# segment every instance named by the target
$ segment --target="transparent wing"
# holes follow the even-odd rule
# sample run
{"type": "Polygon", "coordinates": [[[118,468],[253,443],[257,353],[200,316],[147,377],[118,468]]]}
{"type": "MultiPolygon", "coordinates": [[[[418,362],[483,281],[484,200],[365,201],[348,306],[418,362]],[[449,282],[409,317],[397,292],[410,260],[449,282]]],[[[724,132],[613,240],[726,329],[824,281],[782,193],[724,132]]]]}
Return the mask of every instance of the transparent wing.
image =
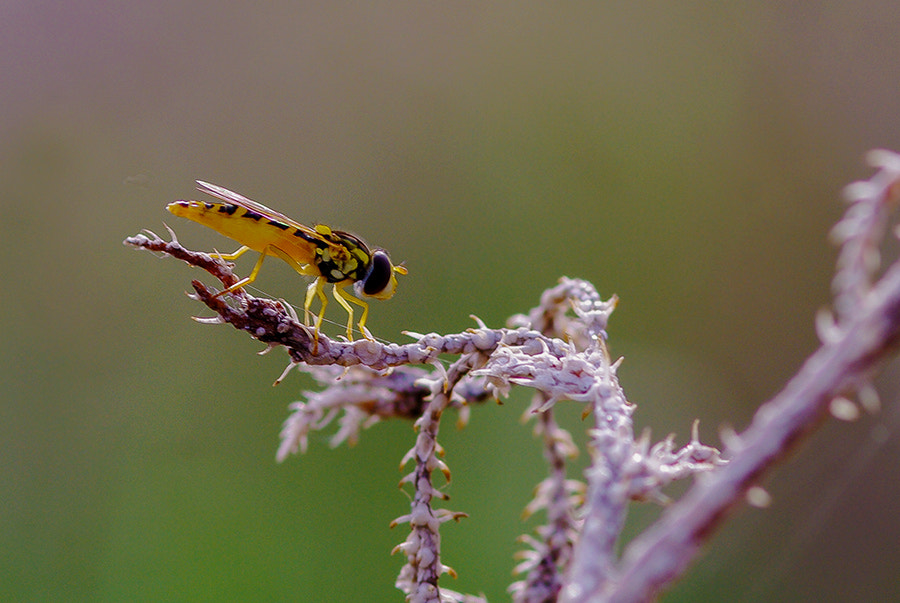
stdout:
{"type": "Polygon", "coordinates": [[[206,182],[197,180],[197,190],[204,192],[225,202],[230,203],[261,214],[267,218],[278,221],[303,231],[319,238],[314,229],[299,223],[285,215],[239,194],[219,186],[206,182]]]}
{"type": "MultiPolygon", "coordinates": [[[[230,203],[261,215],[268,220],[279,222],[302,233],[302,239],[316,246],[326,245],[333,250],[334,257],[341,257],[348,253],[348,247],[362,251],[365,256],[369,256],[368,248],[358,237],[341,231],[330,231],[338,240],[325,236],[313,228],[299,223],[285,215],[227,189],[210,183],[197,180],[197,189],[221,200],[226,203],[230,203]]],[[[298,243],[297,238],[291,237],[286,240],[294,244],[298,243]]],[[[304,258],[295,258],[302,263],[307,263],[311,261],[304,258]]],[[[314,253],[314,247],[308,253],[314,253]]]]}

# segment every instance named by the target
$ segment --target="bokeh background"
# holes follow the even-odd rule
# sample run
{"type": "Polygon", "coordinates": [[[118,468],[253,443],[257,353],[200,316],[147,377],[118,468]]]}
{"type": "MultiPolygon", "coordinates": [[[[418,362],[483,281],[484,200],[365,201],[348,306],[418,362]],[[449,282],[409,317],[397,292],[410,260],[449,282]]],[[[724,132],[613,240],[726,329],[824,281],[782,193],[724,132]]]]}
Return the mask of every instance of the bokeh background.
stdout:
{"type": "MultiPolygon", "coordinates": [[[[388,523],[408,509],[396,465],[415,437],[408,423],[377,424],[352,448],[327,449],[327,434],[314,437],[309,454],[276,464],[274,455],[287,406],[312,384],[297,373],[273,389],[287,359],[282,352],[254,355],[262,346],[230,328],[199,325],[188,318],[209,313],[183,295],[198,272],[181,263],[123,247],[122,238],[169,223],[190,248],[231,250],[232,242],[163,211],[167,201],[193,196],[195,178],[232,188],[295,217],[356,232],[410,268],[393,301],[373,304],[370,327],[380,337],[399,340],[401,330],[450,332],[467,328],[474,313],[494,327],[529,307],[562,275],[585,278],[622,299],[610,327],[612,350],[627,357],[620,378],[637,409],[636,425],[684,442],[696,417],[705,440],[717,444],[720,425],[746,426],[755,406],[778,390],[817,344],[812,318],[828,301],[834,254],[826,233],[842,212],[841,187],[871,173],[861,158],[872,147],[900,148],[900,10],[885,1],[803,3],[538,3],[221,3],[5,2],[0,9],[0,333],[0,599],[20,601],[398,601],[393,582],[403,560],[388,553],[406,534],[388,523]]],[[[829,421],[768,479],[772,508],[736,511],[665,601],[890,600],[900,599],[900,485],[896,366],[879,379],[886,412],[848,425],[829,421]]],[[[529,392],[519,392],[504,404],[477,408],[470,427],[457,432],[449,419],[441,435],[454,476],[449,506],[472,517],[443,529],[444,560],[461,575],[445,585],[505,601],[523,507],[542,472],[540,451],[520,419],[529,392]]],[[[270,260],[257,283],[266,293],[300,302],[305,285],[288,267],[270,260]]],[[[628,538],[653,520],[659,509],[638,505],[629,518],[628,538]]],[[[572,430],[585,428],[574,405],[561,411],[572,430]]]]}

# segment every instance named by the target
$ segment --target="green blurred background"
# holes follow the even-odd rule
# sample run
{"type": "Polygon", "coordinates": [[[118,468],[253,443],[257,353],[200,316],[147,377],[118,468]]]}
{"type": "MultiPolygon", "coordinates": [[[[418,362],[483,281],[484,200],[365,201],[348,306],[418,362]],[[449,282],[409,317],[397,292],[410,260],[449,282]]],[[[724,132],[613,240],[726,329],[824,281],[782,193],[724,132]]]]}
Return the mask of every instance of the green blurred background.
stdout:
{"type": "MultiPolygon", "coordinates": [[[[121,246],[124,237],[169,223],[190,248],[231,250],[233,243],[163,211],[167,201],[194,196],[194,179],[216,182],[308,222],[321,222],[356,232],[410,267],[393,301],[374,304],[369,325],[378,336],[402,341],[400,330],[458,332],[474,313],[494,327],[529,307],[562,275],[585,278],[622,299],[610,327],[612,350],[627,357],[620,378],[637,409],[636,425],[685,440],[694,417],[711,444],[721,424],[744,428],[755,406],[778,390],[816,345],[812,318],[828,301],[834,253],[825,236],[842,211],[842,186],[871,173],[861,159],[870,147],[900,148],[900,10],[888,0],[847,3],[651,2],[616,8],[600,3],[281,3],[251,7],[213,3],[6,2],[0,10],[0,214],[2,285],[0,599],[23,601],[399,601],[393,582],[403,560],[388,553],[406,534],[387,525],[408,509],[396,465],[415,438],[408,423],[378,424],[353,448],[327,449],[327,434],[314,436],[309,454],[276,465],[274,456],[287,407],[311,382],[296,374],[272,389],[287,360],[281,351],[258,358],[259,344],[229,328],[198,325],[188,316],[209,313],[182,294],[201,273],[181,263],[121,246]]],[[[886,412],[849,425],[829,421],[765,482],[775,499],[770,510],[738,510],[666,601],[889,600],[900,598],[900,534],[896,365],[879,380],[886,412]]],[[[449,506],[472,516],[443,530],[444,560],[461,574],[446,586],[505,601],[522,510],[542,472],[540,452],[519,419],[529,394],[520,391],[505,404],[475,408],[471,427],[457,432],[449,419],[441,436],[454,477],[449,506]]],[[[269,262],[257,285],[270,294],[300,301],[305,284],[284,264],[269,262]]],[[[635,506],[627,531],[632,536],[659,513],[653,506],[635,506]]],[[[580,438],[579,407],[561,411],[580,438]]]]}

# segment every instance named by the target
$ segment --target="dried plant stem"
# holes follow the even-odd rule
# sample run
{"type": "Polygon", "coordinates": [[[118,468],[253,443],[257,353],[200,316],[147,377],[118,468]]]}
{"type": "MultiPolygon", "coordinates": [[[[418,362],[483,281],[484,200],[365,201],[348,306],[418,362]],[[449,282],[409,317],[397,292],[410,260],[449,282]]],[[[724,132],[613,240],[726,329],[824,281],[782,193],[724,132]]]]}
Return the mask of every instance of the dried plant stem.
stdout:
{"type": "Polygon", "coordinates": [[[526,508],[524,515],[528,517],[542,509],[546,512],[546,523],[536,529],[539,539],[529,536],[521,538],[532,548],[517,555],[525,560],[515,569],[516,573],[526,573],[525,579],[512,585],[510,590],[516,603],[548,603],[556,601],[563,584],[563,569],[568,567],[580,522],[575,519],[576,509],[581,506],[585,487],[581,482],[567,479],[567,460],[578,453],[569,433],[557,424],[553,407],[535,415],[532,410],[543,406],[547,401],[546,395],[538,391],[527,415],[536,418],[535,433],[542,438],[545,459],[549,469],[549,476],[538,485],[534,499],[526,508]]]}
{"type": "MultiPolygon", "coordinates": [[[[306,449],[308,432],[325,428],[340,414],[340,428],[331,443],[354,442],[363,428],[384,418],[415,419],[416,439],[401,465],[415,464],[401,482],[413,488],[410,513],[393,521],[411,525],[406,540],[395,548],[407,558],[395,584],[412,603],[465,603],[483,600],[439,587],[440,575],[454,572],[441,561],[439,525],[466,515],[434,506],[447,498],[434,482],[435,469],[451,480],[438,439],[442,415],[453,406],[464,423],[474,402],[506,396],[514,385],[536,390],[529,416],[537,417],[535,431],[541,438],[549,469],[525,515],[545,511],[547,522],[522,540],[528,545],[516,570],[525,577],[509,587],[516,603],[648,602],[682,573],[729,508],[741,502],[754,482],[827,413],[847,417],[857,410],[852,395],[868,410],[877,406],[870,380],[876,369],[900,347],[900,261],[878,276],[881,247],[892,213],[900,202],[900,156],[883,151],[869,155],[878,172],[870,180],[847,187],[850,208],[831,234],[841,246],[834,282],[835,318],[822,314],[817,324],[822,345],[776,397],[762,406],[743,434],[723,433],[725,454],[700,443],[695,422],[690,443],[676,450],[672,437],[651,446],[648,433],[635,440],[631,416],[635,407],[628,402],[616,375],[619,362],[610,360],[605,343],[607,322],[616,305],[616,296],[604,301],[589,282],[565,278],[542,295],[539,306],[509,320],[510,328],[490,329],[476,319],[478,327],[454,334],[410,334],[416,341],[403,345],[364,340],[349,342],[314,335],[285,303],[253,297],[240,290],[221,297],[199,281],[193,281],[194,297],[216,313],[200,322],[230,324],[272,347],[285,346],[293,367],[310,372],[323,388],[290,405],[293,412],[284,425],[278,459],[306,449]],[[621,559],[614,552],[631,500],[662,500],[662,489],[672,481],[697,476],[692,488],[652,526],[626,546],[621,559]],[[555,423],[552,407],[561,401],[582,404],[593,416],[589,447],[592,461],[585,473],[586,485],[566,478],[566,460],[577,452],[568,433],[555,423]],[[437,358],[443,353],[459,357],[445,370],[437,358]]],[[[185,250],[173,236],[169,243],[150,233],[128,238],[126,244],[176,257],[217,277],[226,288],[238,282],[229,265],[206,254],[185,250]]]]}
{"type": "Polygon", "coordinates": [[[607,585],[607,595],[595,600],[612,602],[647,601],[656,592],[681,574],[716,523],[730,507],[742,500],[742,495],[760,475],[783,455],[797,438],[814,425],[827,410],[829,402],[837,395],[857,388],[887,355],[895,349],[900,338],[900,265],[894,265],[869,297],[870,301],[847,327],[842,336],[826,343],[808,359],[799,372],[778,395],[758,410],[750,426],[741,434],[727,438],[724,456],[730,460],[727,465],[704,476],[675,504],[666,510],[656,525],[632,541],[625,550],[618,578],[607,585]]]}
{"type": "Polygon", "coordinates": [[[900,262],[895,262],[873,286],[880,262],[880,251],[890,214],[900,201],[900,155],[886,151],[872,151],[867,158],[878,170],[870,180],[849,185],[845,193],[851,206],[831,234],[841,246],[834,282],[836,320],[821,316],[817,327],[823,343],[779,394],[759,408],[750,426],[741,434],[723,434],[729,464],[704,476],[674,505],[667,509],[659,521],[629,544],[624,553],[618,577],[584,600],[619,602],[646,601],[678,577],[697,554],[700,545],[729,508],[741,501],[744,493],[764,471],[772,466],[802,434],[816,425],[834,398],[859,392],[860,398],[873,396],[869,380],[877,368],[896,351],[900,337],[900,262]]]}
{"type": "Polygon", "coordinates": [[[414,484],[414,492],[410,514],[397,519],[392,523],[408,522],[411,529],[408,538],[395,549],[404,552],[407,557],[407,564],[401,571],[396,584],[406,594],[409,601],[420,603],[441,603],[441,591],[438,586],[438,579],[444,573],[454,573],[452,569],[441,563],[439,526],[443,522],[465,516],[442,509],[435,510],[432,505],[433,498],[446,499],[445,495],[433,483],[433,473],[435,469],[441,470],[446,481],[450,482],[450,470],[439,457],[443,455],[437,440],[442,415],[450,404],[453,389],[460,381],[478,362],[477,353],[464,356],[454,363],[446,373],[446,377],[432,380],[432,398],[415,424],[418,433],[415,445],[406,456],[415,460],[415,468],[402,481],[414,484]]]}
{"type": "Polygon", "coordinates": [[[584,595],[596,592],[614,576],[616,563],[615,546],[624,523],[632,496],[629,487],[634,456],[633,426],[631,416],[633,408],[627,401],[614,376],[615,367],[611,365],[605,346],[601,346],[597,357],[602,369],[599,373],[603,384],[594,402],[593,414],[595,422],[591,435],[592,462],[586,473],[588,485],[584,523],[575,548],[565,587],[559,600],[565,602],[586,600],[584,595]]]}

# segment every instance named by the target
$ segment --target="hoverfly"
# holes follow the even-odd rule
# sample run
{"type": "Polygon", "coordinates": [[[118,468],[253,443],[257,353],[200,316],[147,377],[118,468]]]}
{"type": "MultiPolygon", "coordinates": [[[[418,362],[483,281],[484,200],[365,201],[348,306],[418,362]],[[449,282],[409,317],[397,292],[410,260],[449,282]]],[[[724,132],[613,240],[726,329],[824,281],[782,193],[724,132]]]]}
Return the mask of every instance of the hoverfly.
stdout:
{"type": "Polygon", "coordinates": [[[167,210],[177,216],[184,217],[208,227],[242,244],[234,253],[210,255],[228,261],[236,259],[251,249],[261,254],[249,275],[216,295],[220,296],[241,288],[255,281],[266,256],[277,256],[302,275],[316,277],[308,287],[304,304],[305,322],[309,324],[310,307],[314,298],[319,298],[321,306],[314,324],[314,335],[317,342],[327,302],[324,292],[325,284],[332,284],[333,298],[348,312],[347,337],[351,341],[354,312],[348,301],[360,306],[363,310],[358,325],[365,338],[372,338],[365,326],[369,305],[360,298],[364,296],[387,300],[393,296],[397,283],[395,274],[408,274],[404,265],[393,265],[386,251],[379,249],[370,250],[364,242],[353,234],[333,229],[324,225],[305,226],[282,214],[224,188],[198,180],[197,189],[219,199],[215,202],[180,200],[167,204],[167,210]],[[352,283],[356,297],[347,294],[343,288],[352,283]]]}

